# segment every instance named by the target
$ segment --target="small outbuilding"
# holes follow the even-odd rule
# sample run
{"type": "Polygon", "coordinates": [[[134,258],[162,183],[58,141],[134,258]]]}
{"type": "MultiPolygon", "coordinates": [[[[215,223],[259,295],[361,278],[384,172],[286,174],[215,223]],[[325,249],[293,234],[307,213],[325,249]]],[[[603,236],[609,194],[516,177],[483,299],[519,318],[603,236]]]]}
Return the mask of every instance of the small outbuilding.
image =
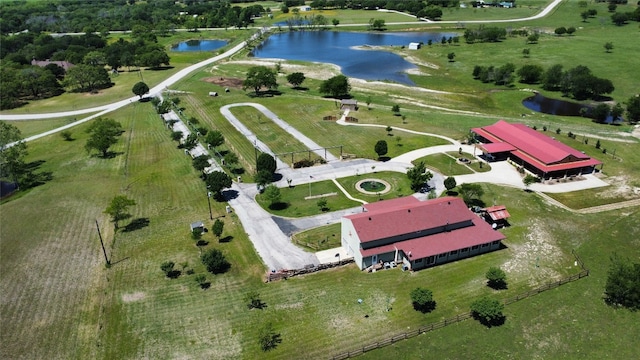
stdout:
{"type": "Polygon", "coordinates": [[[192,233],[195,230],[199,230],[200,232],[204,232],[204,223],[201,221],[197,221],[190,224],[190,229],[192,233]]]}
{"type": "Polygon", "coordinates": [[[216,97],[218,96],[218,93],[216,92],[209,92],[209,96],[216,97]]]}
{"type": "Polygon", "coordinates": [[[342,99],[341,102],[340,109],[342,110],[346,110],[357,111],[358,109],[357,100],[353,99],[342,99]]]}
{"type": "Polygon", "coordinates": [[[408,48],[410,50],[417,50],[421,48],[421,44],[416,42],[410,42],[408,48]]]}

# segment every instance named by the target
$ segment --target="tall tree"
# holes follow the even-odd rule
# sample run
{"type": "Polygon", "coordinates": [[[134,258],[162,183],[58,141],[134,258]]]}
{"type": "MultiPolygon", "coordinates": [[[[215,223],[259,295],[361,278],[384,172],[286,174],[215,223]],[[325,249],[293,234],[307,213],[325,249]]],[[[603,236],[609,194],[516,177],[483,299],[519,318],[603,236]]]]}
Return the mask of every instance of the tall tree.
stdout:
{"type": "Polygon", "coordinates": [[[455,188],[457,184],[455,178],[450,176],[444,180],[444,185],[447,191],[450,191],[455,188]]]}
{"type": "Polygon", "coordinates": [[[224,229],[224,223],[222,220],[218,219],[216,219],[213,224],[212,227],[212,231],[213,233],[217,238],[219,241],[220,239],[224,229]]]}
{"type": "Polygon", "coordinates": [[[471,305],[471,311],[474,318],[487,327],[503,325],[505,318],[502,312],[505,306],[497,300],[484,297],[474,301],[471,305]]]}
{"type": "Polygon", "coordinates": [[[123,132],[121,124],[113,119],[105,118],[98,118],[90,125],[87,131],[90,135],[84,148],[89,152],[92,150],[96,150],[100,152],[105,159],[108,155],[108,151],[111,146],[117,143],[119,137],[123,132]]]}
{"type": "Polygon", "coordinates": [[[421,161],[412,168],[407,171],[407,176],[410,181],[412,190],[418,192],[434,175],[429,171],[426,170],[425,162],[421,161]]]}
{"type": "Polygon", "coordinates": [[[375,145],[374,149],[375,151],[378,155],[378,157],[381,157],[387,154],[388,150],[388,146],[386,141],[384,140],[379,140],[375,145]]]}
{"type": "Polygon", "coordinates": [[[141,98],[147,93],[149,92],[149,88],[147,84],[143,82],[138,82],[133,86],[132,91],[133,93],[141,98]]]}
{"type": "Polygon", "coordinates": [[[490,287],[497,290],[506,289],[507,287],[507,279],[506,274],[503,270],[498,267],[490,267],[485,275],[488,281],[487,284],[490,287]]]}
{"type": "Polygon", "coordinates": [[[3,121],[0,121],[0,178],[6,178],[19,186],[22,182],[23,175],[25,174],[25,164],[24,159],[27,154],[27,146],[22,137],[20,130],[16,127],[3,121]]]}
{"type": "Polygon", "coordinates": [[[206,175],[205,181],[208,189],[212,192],[217,200],[222,200],[222,191],[223,189],[231,187],[232,183],[232,179],[225,173],[220,171],[214,171],[206,175]]]}
{"type": "Polygon", "coordinates": [[[624,259],[615,254],[611,258],[611,264],[609,270],[605,287],[605,299],[606,303],[612,306],[620,306],[628,308],[632,310],[640,310],[640,263],[632,263],[629,259],[624,259]]]}
{"type": "Polygon", "coordinates": [[[248,70],[246,78],[243,82],[243,90],[246,90],[248,88],[252,88],[255,92],[257,96],[263,86],[269,89],[277,89],[278,85],[277,83],[275,71],[265,66],[255,66],[257,67],[252,67],[248,70]]]}
{"type": "Polygon", "coordinates": [[[351,87],[346,76],[340,74],[322,82],[319,91],[325,94],[329,94],[334,97],[339,97],[348,95],[351,89],[351,87]]]}
{"type": "Polygon", "coordinates": [[[107,71],[104,67],[84,64],[80,64],[69,69],[63,83],[64,85],[73,89],[78,89],[82,91],[93,91],[107,86],[111,84],[111,80],[107,71]]]}
{"type": "Polygon", "coordinates": [[[432,311],[436,308],[436,303],[433,299],[433,294],[431,290],[421,287],[417,287],[411,291],[410,296],[414,309],[423,313],[427,313],[432,311]]]}
{"type": "Polygon", "coordinates": [[[275,173],[276,169],[277,169],[277,165],[276,161],[274,157],[267,153],[262,153],[258,156],[257,160],[256,169],[258,172],[263,171],[267,171],[271,174],[275,173]]]}
{"type": "Polygon", "coordinates": [[[272,184],[271,184],[267,186],[266,187],[262,196],[269,202],[269,206],[272,207],[276,204],[280,202],[281,198],[281,194],[280,189],[276,186],[272,184]]]}
{"type": "Polygon", "coordinates": [[[110,215],[116,231],[119,229],[119,222],[126,219],[130,218],[132,216],[128,212],[129,207],[136,205],[135,201],[123,195],[116,195],[111,201],[108,207],[104,211],[104,213],[110,215]]]}
{"type": "Polygon", "coordinates": [[[482,187],[478,184],[463,184],[459,186],[459,192],[462,197],[464,201],[467,205],[471,204],[475,200],[481,198],[484,193],[482,187]]]}
{"type": "Polygon", "coordinates": [[[209,131],[205,137],[205,142],[211,146],[211,147],[215,148],[223,144],[224,142],[224,137],[223,135],[220,131],[216,130],[212,130],[214,131],[209,131]]]}
{"type": "Polygon", "coordinates": [[[630,123],[634,124],[640,121],[640,95],[635,95],[628,99],[626,103],[627,119],[630,123]]]}
{"type": "Polygon", "coordinates": [[[286,76],[286,78],[289,83],[293,85],[294,88],[298,88],[305,80],[306,78],[304,74],[300,72],[295,72],[290,74],[286,76]]]}

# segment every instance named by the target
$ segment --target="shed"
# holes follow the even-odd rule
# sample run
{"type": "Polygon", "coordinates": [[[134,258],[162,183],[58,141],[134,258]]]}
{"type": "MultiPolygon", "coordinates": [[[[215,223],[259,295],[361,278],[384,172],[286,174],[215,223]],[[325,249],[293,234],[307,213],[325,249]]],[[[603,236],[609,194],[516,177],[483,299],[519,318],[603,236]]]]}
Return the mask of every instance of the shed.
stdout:
{"type": "Polygon", "coordinates": [[[190,224],[190,229],[192,233],[195,230],[199,230],[202,232],[204,232],[204,223],[201,221],[197,221],[190,224]]]}
{"type": "Polygon", "coordinates": [[[410,42],[408,48],[410,50],[417,50],[421,48],[421,44],[416,42],[410,42]]]}
{"type": "Polygon", "coordinates": [[[505,220],[511,216],[504,205],[496,205],[498,206],[494,206],[486,208],[485,211],[486,211],[488,216],[494,221],[501,220],[505,220]]]}
{"type": "Polygon", "coordinates": [[[358,108],[357,104],[357,100],[351,99],[343,99],[342,101],[341,99],[341,104],[340,109],[343,110],[347,110],[345,109],[356,111],[358,108]]]}
{"type": "Polygon", "coordinates": [[[209,92],[209,96],[215,97],[219,95],[218,94],[217,92],[209,92]]]}

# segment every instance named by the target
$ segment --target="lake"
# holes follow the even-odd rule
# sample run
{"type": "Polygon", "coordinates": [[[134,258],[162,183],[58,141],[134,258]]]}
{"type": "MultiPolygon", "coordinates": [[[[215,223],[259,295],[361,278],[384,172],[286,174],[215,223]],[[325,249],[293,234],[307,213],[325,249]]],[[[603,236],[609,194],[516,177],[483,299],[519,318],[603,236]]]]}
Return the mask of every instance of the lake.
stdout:
{"type": "Polygon", "coordinates": [[[387,33],[320,31],[294,31],[289,32],[273,34],[253,50],[252,54],[258,58],[275,58],[335,64],[341,68],[341,72],[346,76],[368,80],[390,81],[410,85],[415,85],[407,75],[406,71],[417,68],[417,66],[405,60],[401,56],[385,51],[379,50],[361,49],[367,46],[407,46],[412,42],[422,42],[426,45],[430,39],[435,43],[440,43],[442,37],[450,38],[457,35],[453,33],[425,32],[391,32],[387,33]]]}
{"type": "Polygon", "coordinates": [[[171,46],[171,50],[180,52],[199,51],[211,51],[216,50],[226,45],[228,41],[220,40],[188,40],[171,46]]]}

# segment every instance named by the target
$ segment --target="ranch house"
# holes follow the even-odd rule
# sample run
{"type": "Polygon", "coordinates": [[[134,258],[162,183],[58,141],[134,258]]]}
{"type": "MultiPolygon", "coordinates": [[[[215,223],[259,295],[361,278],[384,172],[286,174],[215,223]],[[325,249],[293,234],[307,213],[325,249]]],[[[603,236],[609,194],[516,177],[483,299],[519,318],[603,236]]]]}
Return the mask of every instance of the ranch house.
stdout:
{"type": "Polygon", "coordinates": [[[394,261],[406,270],[417,270],[499,249],[505,236],[492,228],[490,224],[468,209],[463,201],[456,197],[447,197],[424,201],[419,200],[412,196],[363,205],[364,212],[343,217],[341,224],[341,242],[346,251],[354,260],[361,270],[366,269],[376,264],[394,261]]]}
{"type": "Polygon", "coordinates": [[[470,129],[480,142],[477,146],[486,158],[498,160],[509,159],[515,162],[534,174],[544,179],[555,178],[592,173],[601,162],[588,156],[583,153],[523,124],[512,124],[500,119],[496,124],[483,127],[470,129]]]}

